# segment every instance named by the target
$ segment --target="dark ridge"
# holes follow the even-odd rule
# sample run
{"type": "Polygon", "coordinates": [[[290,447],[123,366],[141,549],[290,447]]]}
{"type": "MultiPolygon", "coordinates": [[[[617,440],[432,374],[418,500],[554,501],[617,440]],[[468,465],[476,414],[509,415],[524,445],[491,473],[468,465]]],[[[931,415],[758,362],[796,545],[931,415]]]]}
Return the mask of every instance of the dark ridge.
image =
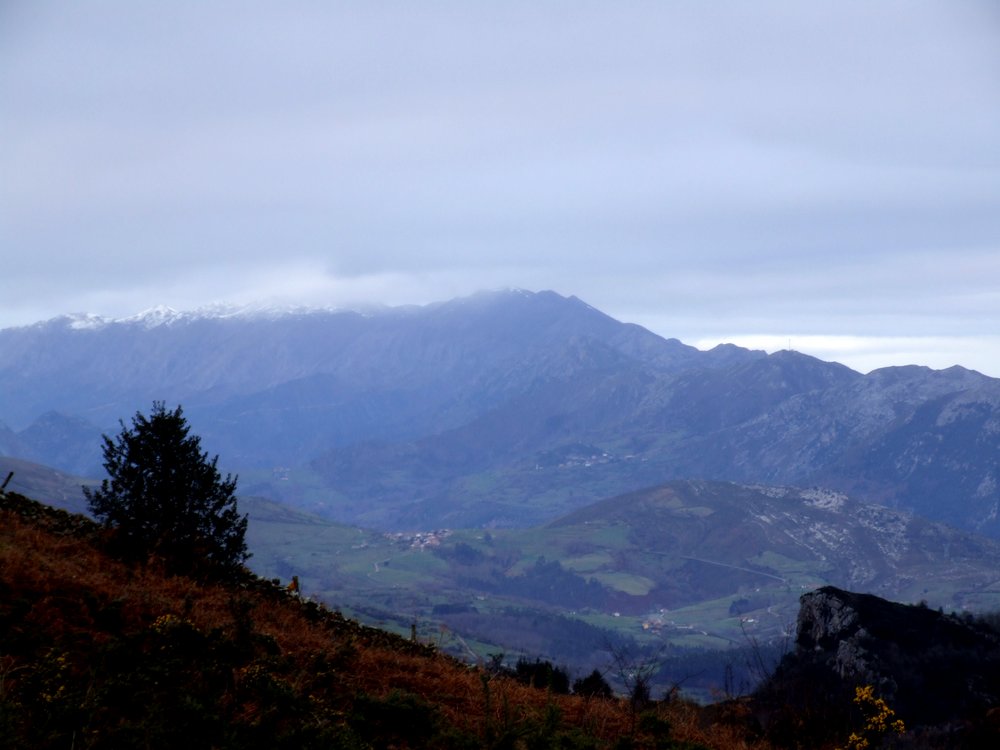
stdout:
{"type": "Polygon", "coordinates": [[[923,605],[905,605],[828,586],[802,596],[794,651],[785,657],[774,674],[754,695],[754,705],[770,739],[778,746],[821,745],[832,740],[844,741],[843,727],[858,726],[860,709],[854,699],[856,688],[870,687],[905,724],[908,731],[902,747],[997,747],[1000,740],[1000,633],[984,620],[931,609],[923,605]]]}

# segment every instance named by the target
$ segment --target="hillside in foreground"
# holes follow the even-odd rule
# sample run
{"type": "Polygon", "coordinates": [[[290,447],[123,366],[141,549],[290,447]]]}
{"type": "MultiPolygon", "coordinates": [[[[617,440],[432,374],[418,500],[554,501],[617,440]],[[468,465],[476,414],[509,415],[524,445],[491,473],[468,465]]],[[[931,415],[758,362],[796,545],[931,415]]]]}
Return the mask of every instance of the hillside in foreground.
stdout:
{"type": "Polygon", "coordinates": [[[0,748],[515,748],[688,748],[763,750],[800,747],[994,748],[1000,736],[1000,637],[995,618],[960,616],[826,587],[802,596],[795,648],[753,697],[699,707],[670,694],[661,697],[633,691],[629,699],[586,692],[583,680],[567,695],[551,679],[543,689],[536,669],[527,683],[518,670],[462,664],[425,643],[366,627],[247,572],[226,585],[162,574],[154,561],[129,567],[102,552],[105,532],[84,517],[44,506],[14,493],[0,493],[0,748]]]}
{"type": "Polygon", "coordinates": [[[291,748],[442,748],[765,747],[747,743],[734,728],[722,723],[700,726],[701,709],[679,701],[651,701],[639,711],[627,700],[559,694],[523,684],[508,675],[462,664],[423,644],[360,625],[250,573],[230,585],[200,583],[191,578],[163,576],[154,563],[130,568],[101,551],[102,530],[85,518],[49,508],[12,493],[0,497],[0,747],[291,748]]]}

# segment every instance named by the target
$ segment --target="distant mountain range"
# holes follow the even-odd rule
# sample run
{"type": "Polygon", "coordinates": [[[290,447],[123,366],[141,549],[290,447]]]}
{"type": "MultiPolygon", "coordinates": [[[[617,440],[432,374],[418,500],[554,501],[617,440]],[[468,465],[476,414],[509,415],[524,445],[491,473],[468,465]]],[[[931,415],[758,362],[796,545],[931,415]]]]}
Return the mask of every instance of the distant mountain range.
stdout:
{"type": "Polygon", "coordinates": [[[241,491],[286,500],[344,522],[387,528],[535,525],[608,497],[679,478],[825,487],[1000,537],[1000,381],[957,367],[941,371],[912,366],[881,369],[866,375],[789,350],[769,355],[728,345],[705,352],[613,319],[577,299],[548,292],[504,291],[426,306],[359,311],[212,310],[190,315],[162,309],[119,322],[77,315],[0,333],[0,452],[91,477],[100,473],[100,436],[156,399],[181,404],[207,451],[220,454],[220,467],[241,473],[241,491]]]}

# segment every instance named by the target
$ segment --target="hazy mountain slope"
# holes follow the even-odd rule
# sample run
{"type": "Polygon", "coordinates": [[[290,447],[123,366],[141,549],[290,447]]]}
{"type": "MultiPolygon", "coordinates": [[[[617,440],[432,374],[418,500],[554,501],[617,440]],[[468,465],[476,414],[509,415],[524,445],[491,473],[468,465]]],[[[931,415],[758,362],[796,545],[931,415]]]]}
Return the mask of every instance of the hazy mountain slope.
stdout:
{"type": "Polygon", "coordinates": [[[673,384],[671,397],[652,418],[662,424],[681,424],[689,433],[706,434],[766,417],[782,404],[795,397],[810,400],[814,395],[856,383],[865,377],[841,364],[825,362],[793,351],[781,351],[770,356],[739,362],[725,369],[699,370],[680,375],[673,384]]]}
{"type": "Polygon", "coordinates": [[[703,356],[696,349],[614,320],[574,298],[514,291],[491,293],[420,308],[383,309],[366,314],[322,311],[266,315],[156,315],[113,323],[66,317],[34,326],[0,331],[0,417],[18,431],[48,411],[81,417],[105,431],[155,398],[183,403],[192,419],[203,422],[202,434],[251,463],[271,466],[298,452],[283,450],[282,440],[240,442],[250,433],[284,427],[278,437],[303,434],[305,447],[388,437],[409,438],[459,426],[541,379],[566,376],[589,364],[551,355],[575,341],[584,349],[594,341],[627,358],[661,370],[676,369],[703,356]]]}
{"type": "Polygon", "coordinates": [[[239,473],[248,492],[293,500],[344,521],[388,528],[535,524],[608,496],[679,477],[828,486],[1000,536],[1000,490],[996,469],[1000,381],[960,368],[938,371],[917,367],[888,368],[865,375],[791,351],[765,355],[727,345],[705,352],[616,321],[573,297],[507,290],[427,306],[356,312],[319,311],[185,314],[161,310],[124,321],[66,318],[0,333],[0,419],[13,428],[0,435],[9,452],[78,474],[97,471],[100,432],[117,432],[117,422],[159,399],[182,403],[194,429],[225,470],[239,473]]]}
{"type": "MultiPolygon", "coordinates": [[[[340,387],[355,391],[411,388],[419,391],[435,383],[479,394],[514,390],[544,372],[542,353],[574,336],[601,339],[626,354],[668,369],[699,355],[695,349],[656,336],[639,327],[620,323],[577,300],[548,293],[496,292],[420,308],[393,308],[365,314],[343,311],[318,311],[270,315],[190,316],[86,323],[67,317],[29,327],[0,330],[0,411],[16,429],[47,410],[89,414],[94,422],[116,419],[123,403],[146,391],[163,389],[167,398],[213,403],[234,395],[255,393],[318,373],[336,376],[340,387]],[[69,391],[61,382],[72,375],[77,387],[69,391]],[[109,403],[101,400],[111,394],[119,394],[109,403]]],[[[561,369],[571,365],[548,362],[561,369]]]]}
{"type": "Polygon", "coordinates": [[[20,455],[35,461],[44,462],[51,456],[56,455],[61,456],[64,467],[78,473],[94,476],[102,470],[102,451],[103,447],[102,432],[93,425],[82,418],[66,416],[57,412],[46,412],[17,435],[21,445],[20,455]]]}
{"type": "Polygon", "coordinates": [[[662,373],[635,363],[593,368],[542,383],[461,427],[405,443],[361,443],[330,451],[311,465],[343,496],[379,499],[357,507],[343,505],[333,512],[342,520],[386,527],[529,525],[621,491],[675,478],[696,477],[746,482],[817,484],[847,490],[871,500],[913,509],[934,518],[995,534],[999,496],[994,458],[997,454],[1000,382],[965,369],[889,368],[863,376],[842,366],[792,352],[780,352],[770,356],[746,358],[731,366],[662,373]]]}
{"type": "Polygon", "coordinates": [[[22,454],[25,450],[17,436],[17,434],[6,425],[0,422],[0,455],[15,455],[22,454]]]}
{"type": "Polygon", "coordinates": [[[9,474],[13,474],[7,488],[7,492],[14,492],[33,497],[47,497],[51,505],[75,513],[85,513],[86,503],[81,487],[89,481],[75,476],[69,475],[46,466],[15,458],[0,455],[0,484],[9,474]]]}
{"type": "Polygon", "coordinates": [[[997,476],[994,458],[1000,445],[996,427],[1000,412],[1000,381],[958,367],[942,371],[913,367],[882,369],[829,389],[794,395],[770,411],[745,422],[700,435],[678,451],[675,458],[691,476],[727,476],[739,481],[815,483],[857,493],[876,501],[916,510],[930,517],[996,533],[997,476]]]}
{"type": "Polygon", "coordinates": [[[1000,384],[994,381],[969,390],[943,396],[920,405],[896,423],[868,448],[854,451],[837,466],[818,476],[829,484],[847,488],[862,487],[870,494],[878,494],[892,503],[957,524],[968,525],[994,536],[1000,536],[1000,469],[996,460],[1000,453],[1000,384]]]}
{"type": "MultiPolygon", "coordinates": [[[[627,455],[631,435],[628,421],[651,390],[664,385],[664,376],[630,362],[595,362],[594,369],[575,373],[572,377],[540,382],[501,406],[460,427],[403,444],[367,443],[338,449],[316,459],[311,465],[339,492],[348,497],[379,497],[379,503],[366,505],[360,514],[342,506],[337,512],[346,511],[343,520],[384,527],[498,525],[529,525],[580,505],[583,498],[594,499],[616,492],[617,486],[574,484],[573,496],[563,503],[553,496],[532,505],[542,493],[565,493],[568,478],[558,465],[568,452],[627,455]]],[[[587,352],[574,352],[580,358],[595,353],[592,345],[587,352]]]]}
{"type": "Polygon", "coordinates": [[[594,344],[584,352],[578,347],[558,355],[580,361],[590,358],[591,368],[542,383],[464,426],[403,445],[361,444],[316,458],[312,465],[340,492],[354,496],[378,496],[381,502],[360,516],[343,515],[344,520],[387,526],[425,525],[439,519],[438,525],[485,525],[516,516],[518,525],[529,525],[621,490],[683,476],[727,476],[727,471],[712,467],[691,473],[677,460],[684,443],[727,425],[760,415],[794,394],[819,391],[833,383],[849,382],[862,376],[840,365],[789,352],[744,359],[727,369],[701,368],[667,374],[614,356],[596,357],[594,344]],[[586,475],[569,477],[553,459],[575,445],[588,445],[596,458],[586,475]],[[525,497],[543,498],[534,509],[525,506],[525,497]],[[470,492],[469,484],[488,487],[488,491],[470,492]],[[609,484],[609,470],[620,482],[609,484]],[[564,492],[571,482],[572,494],[564,492]]]}

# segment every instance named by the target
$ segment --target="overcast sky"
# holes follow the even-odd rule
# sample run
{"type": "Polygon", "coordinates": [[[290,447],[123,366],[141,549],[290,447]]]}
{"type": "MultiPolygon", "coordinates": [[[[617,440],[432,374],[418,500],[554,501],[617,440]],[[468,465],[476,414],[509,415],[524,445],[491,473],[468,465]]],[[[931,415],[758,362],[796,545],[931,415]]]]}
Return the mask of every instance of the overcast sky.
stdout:
{"type": "Polygon", "coordinates": [[[888,364],[962,365],[1000,377],[1000,2],[933,2],[543,2],[186,2],[1,0],[0,5],[0,328],[76,312],[126,316],[159,304],[185,310],[220,301],[336,305],[426,303],[487,289],[515,287],[572,294],[615,317],[704,348],[724,340],[771,350],[788,346],[865,371],[888,364]]]}

